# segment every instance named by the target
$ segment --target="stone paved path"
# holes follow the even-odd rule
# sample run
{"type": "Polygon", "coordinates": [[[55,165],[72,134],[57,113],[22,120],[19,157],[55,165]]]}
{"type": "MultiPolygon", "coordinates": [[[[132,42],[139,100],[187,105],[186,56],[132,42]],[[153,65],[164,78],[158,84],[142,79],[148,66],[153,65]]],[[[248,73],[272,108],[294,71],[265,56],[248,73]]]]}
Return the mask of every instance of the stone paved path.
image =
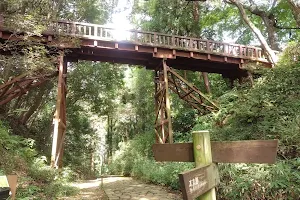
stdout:
{"type": "Polygon", "coordinates": [[[182,199],[181,195],[179,194],[173,193],[160,186],[158,186],[150,184],[146,184],[140,181],[134,180],[132,178],[126,177],[110,177],[106,178],[103,178],[103,187],[109,199],[110,200],[130,199],[133,200],[178,200],[182,199]]]}

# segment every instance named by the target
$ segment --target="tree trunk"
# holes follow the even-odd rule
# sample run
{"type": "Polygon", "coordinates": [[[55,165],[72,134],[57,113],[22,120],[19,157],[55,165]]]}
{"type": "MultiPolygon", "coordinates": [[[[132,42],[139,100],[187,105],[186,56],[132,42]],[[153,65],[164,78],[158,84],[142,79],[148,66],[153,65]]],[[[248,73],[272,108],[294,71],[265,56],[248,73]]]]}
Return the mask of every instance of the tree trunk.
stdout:
{"type": "Polygon", "coordinates": [[[247,15],[245,10],[242,4],[237,0],[229,0],[232,4],[236,5],[239,10],[240,13],[244,21],[250,28],[257,37],[265,50],[266,50],[268,57],[268,58],[274,65],[277,61],[277,57],[272,49],[271,49],[266,40],[259,29],[253,24],[247,15]]]}
{"type": "MultiPolygon", "coordinates": [[[[53,87],[53,85],[50,81],[43,86],[42,86],[36,94],[33,101],[28,103],[31,105],[28,110],[28,111],[22,114],[20,118],[20,122],[25,125],[33,114],[34,114],[41,105],[45,97],[44,95],[49,93],[53,87]]],[[[30,97],[29,100],[30,101],[31,101],[30,97]]]]}
{"type": "MultiPolygon", "coordinates": [[[[253,5],[249,6],[242,5],[243,7],[253,14],[259,16],[262,20],[263,21],[265,26],[266,26],[266,29],[268,37],[268,41],[272,49],[275,50],[280,51],[280,50],[276,33],[276,30],[274,25],[276,24],[274,15],[270,12],[259,9],[255,4],[254,2],[253,5]]],[[[272,6],[272,7],[273,8],[276,4],[275,0],[272,6]]]]}
{"type": "Polygon", "coordinates": [[[209,81],[208,74],[207,72],[202,72],[202,74],[205,86],[206,90],[208,94],[211,94],[211,90],[209,81]]]}
{"type": "Polygon", "coordinates": [[[45,93],[45,90],[41,89],[36,95],[32,104],[28,110],[28,111],[23,114],[20,121],[24,126],[35,111],[36,111],[42,102],[43,101],[43,97],[45,93]]]}
{"type": "Polygon", "coordinates": [[[199,20],[199,2],[195,1],[193,5],[193,13],[194,21],[197,23],[199,20]]]}
{"type": "Polygon", "coordinates": [[[280,51],[280,50],[276,34],[276,30],[274,26],[275,22],[274,20],[276,19],[272,18],[270,18],[267,14],[266,16],[267,12],[266,14],[262,16],[262,18],[266,27],[266,29],[268,36],[268,40],[271,48],[274,50],[280,51]]]}
{"type": "Polygon", "coordinates": [[[296,2],[296,0],[288,0],[288,2],[292,11],[294,17],[298,27],[300,27],[300,3],[296,2]]]}
{"type": "Polygon", "coordinates": [[[107,136],[108,152],[108,158],[112,156],[113,146],[112,138],[113,130],[113,120],[111,116],[109,114],[108,116],[108,125],[107,136]]]}

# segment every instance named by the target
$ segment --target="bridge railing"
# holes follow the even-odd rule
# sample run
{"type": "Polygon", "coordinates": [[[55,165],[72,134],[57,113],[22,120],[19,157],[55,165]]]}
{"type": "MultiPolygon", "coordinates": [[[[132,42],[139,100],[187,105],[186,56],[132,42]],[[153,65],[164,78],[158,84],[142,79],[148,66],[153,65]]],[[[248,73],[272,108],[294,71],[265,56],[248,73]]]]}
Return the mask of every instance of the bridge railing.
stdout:
{"type": "Polygon", "coordinates": [[[242,58],[260,61],[268,62],[266,57],[262,49],[258,47],[248,46],[236,44],[232,44],[196,38],[185,37],[183,36],[169,35],[160,33],[135,30],[122,30],[99,25],[95,24],[72,22],[64,21],[60,21],[51,25],[50,31],[56,34],[62,34],[74,36],[83,38],[99,40],[117,41],[121,40],[139,44],[170,48],[178,50],[186,50],[220,55],[225,56],[242,58]]]}

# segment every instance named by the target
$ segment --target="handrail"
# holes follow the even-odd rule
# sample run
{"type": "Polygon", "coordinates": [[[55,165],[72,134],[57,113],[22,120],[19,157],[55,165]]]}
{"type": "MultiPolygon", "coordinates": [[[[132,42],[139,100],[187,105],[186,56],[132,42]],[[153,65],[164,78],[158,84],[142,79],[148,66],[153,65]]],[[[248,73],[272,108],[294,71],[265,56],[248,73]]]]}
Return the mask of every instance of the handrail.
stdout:
{"type": "Polygon", "coordinates": [[[96,24],[84,23],[80,22],[62,21],[58,21],[50,24],[49,29],[43,33],[48,34],[60,34],[77,37],[97,40],[116,41],[120,40],[116,35],[120,31],[124,37],[122,40],[136,44],[148,45],[151,46],[175,49],[176,50],[185,50],[210,54],[220,55],[226,57],[232,57],[264,62],[269,62],[262,48],[258,47],[227,43],[215,41],[189,37],[174,35],[170,35],[162,33],[152,32],[137,30],[121,30],[117,28],[114,28],[96,24]]]}

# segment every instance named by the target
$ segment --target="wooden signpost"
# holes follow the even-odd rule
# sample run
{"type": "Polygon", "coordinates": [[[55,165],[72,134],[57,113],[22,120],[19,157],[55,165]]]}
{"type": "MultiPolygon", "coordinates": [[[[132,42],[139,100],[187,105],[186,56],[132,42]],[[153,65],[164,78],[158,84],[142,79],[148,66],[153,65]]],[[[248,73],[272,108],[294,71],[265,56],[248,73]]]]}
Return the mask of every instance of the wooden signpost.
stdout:
{"type": "Polygon", "coordinates": [[[215,164],[207,164],[209,165],[204,165],[188,171],[179,174],[179,180],[181,185],[183,197],[185,199],[192,200],[207,192],[215,187],[219,184],[219,179],[217,165],[215,164]]]}
{"type": "Polygon", "coordinates": [[[197,168],[179,174],[179,180],[181,185],[183,197],[184,200],[191,200],[199,197],[200,200],[216,200],[215,188],[219,182],[219,177],[217,165],[213,163],[266,163],[270,164],[275,163],[278,145],[278,140],[263,140],[241,141],[215,142],[210,142],[210,137],[208,131],[193,132],[193,143],[162,144],[154,144],[153,147],[154,156],[157,162],[158,161],[195,162],[197,168]]]}

